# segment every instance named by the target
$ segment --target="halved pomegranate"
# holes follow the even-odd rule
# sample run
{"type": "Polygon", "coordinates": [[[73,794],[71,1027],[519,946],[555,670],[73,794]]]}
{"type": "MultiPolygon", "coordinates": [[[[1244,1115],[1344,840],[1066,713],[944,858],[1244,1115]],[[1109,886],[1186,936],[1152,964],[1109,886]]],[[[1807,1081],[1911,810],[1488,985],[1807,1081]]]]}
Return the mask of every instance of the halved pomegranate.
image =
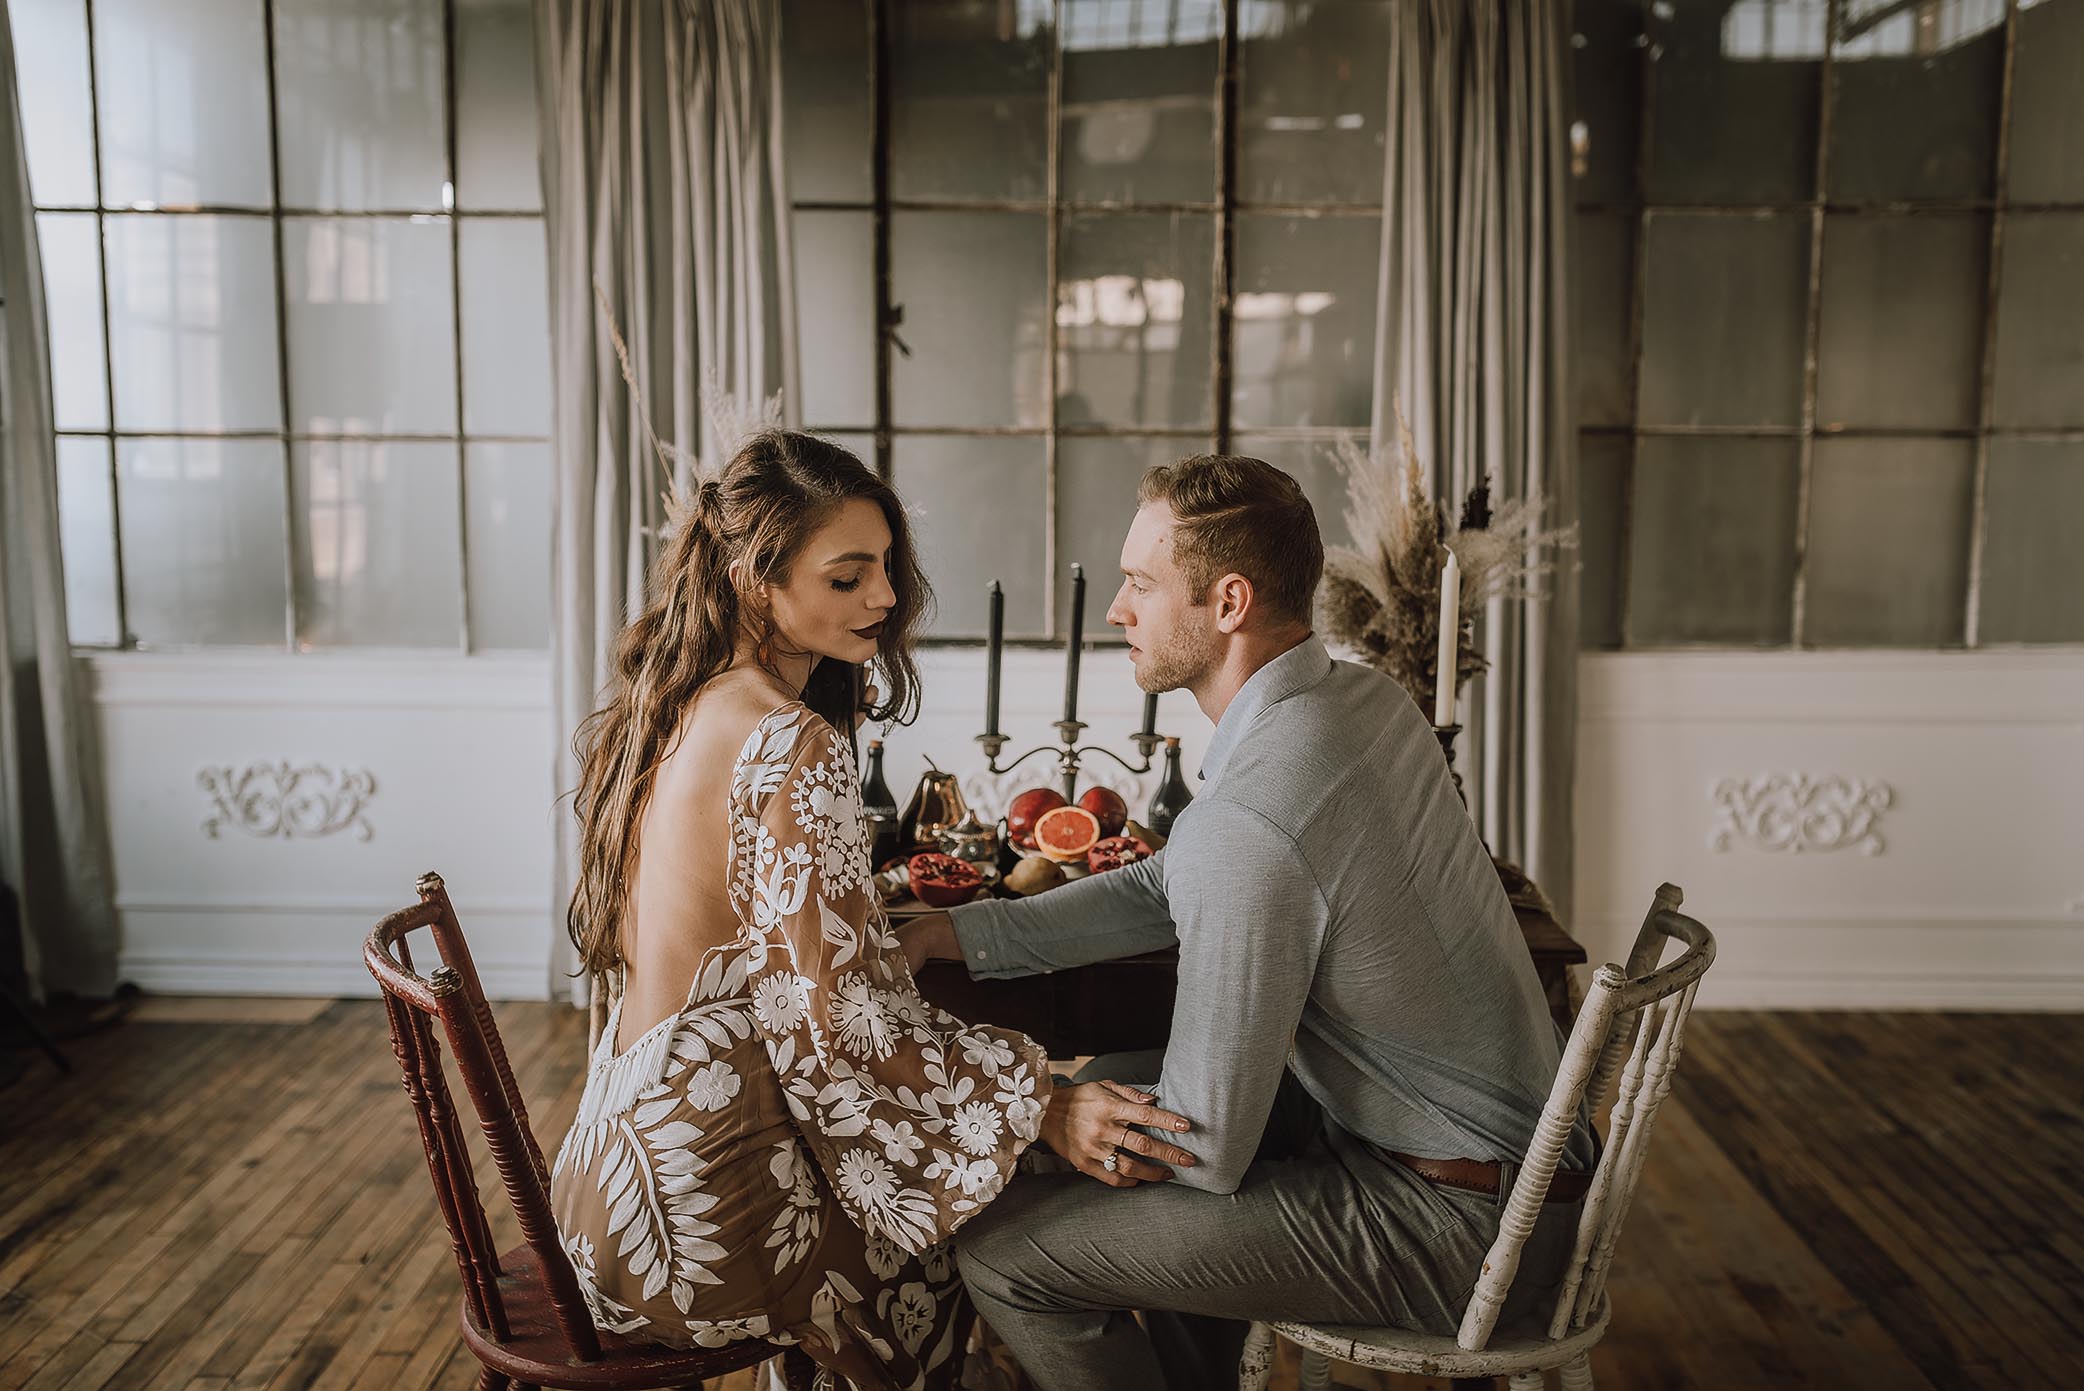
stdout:
{"type": "Polygon", "coordinates": [[[982,887],[981,875],[971,864],[940,852],[925,852],[911,857],[906,863],[910,886],[915,897],[929,907],[948,908],[966,902],[982,887]]]}
{"type": "Polygon", "coordinates": [[[1148,858],[1154,853],[1150,846],[1141,840],[1130,836],[1120,835],[1102,839],[1092,846],[1086,857],[1089,871],[1099,873],[1148,858]]]}

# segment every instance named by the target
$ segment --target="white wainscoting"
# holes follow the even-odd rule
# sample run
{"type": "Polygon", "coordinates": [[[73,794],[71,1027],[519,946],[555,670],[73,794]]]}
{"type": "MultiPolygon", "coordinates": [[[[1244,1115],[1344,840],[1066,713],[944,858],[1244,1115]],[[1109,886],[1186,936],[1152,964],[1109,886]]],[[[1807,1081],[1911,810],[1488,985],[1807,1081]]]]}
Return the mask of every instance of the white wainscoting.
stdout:
{"type": "Polygon", "coordinates": [[[1623,654],[1587,656],[1581,663],[1576,913],[1571,927],[1598,962],[1624,954],[1656,884],[1668,879],[1686,889],[1686,909],[1716,931],[1720,955],[1701,992],[1702,1005],[1823,1008],[2084,1009],[2084,652],[1960,654],[1623,654]]]}
{"type": "Polygon", "coordinates": [[[124,653],[88,657],[108,776],[122,946],[120,977],[163,992],[371,996],[376,988],[360,961],[360,942],[380,915],[414,901],[413,881],[423,870],[439,869],[452,888],[488,993],[504,998],[547,998],[551,987],[550,878],[552,771],[547,663],[543,659],[124,653]],[[307,771],[297,786],[325,793],[349,774],[365,774],[371,785],[365,799],[317,800],[284,828],[273,795],[281,765],[307,771]],[[221,776],[222,799],[202,783],[207,770],[221,776]]]}
{"type": "MultiPolygon", "coordinates": [[[[1576,932],[1598,962],[1621,955],[1657,882],[1677,881],[1722,946],[1704,1004],[1799,1007],[2084,1008],[2084,652],[2037,654],[1684,654],[1587,656],[1582,662],[1576,932]],[[1787,820],[1797,779],[1835,779],[1850,820],[1787,820]]],[[[512,999],[564,993],[561,913],[551,901],[552,732],[543,659],[111,654],[88,657],[109,773],[125,978],[164,992],[369,995],[358,944],[377,916],[410,900],[416,874],[439,868],[462,911],[488,991],[512,999]],[[358,816],[323,834],[279,834],[262,808],[227,812],[197,780],[205,768],[240,772],[283,763],[368,774],[374,786],[358,816]]],[[[887,778],[902,801],[927,761],[958,772],[988,813],[1012,790],[1052,781],[1039,757],[1000,783],[981,775],[982,652],[971,647],[921,653],[925,706],[918,722],[888,735],[887,778]]],[[[1001,716],[1012,754],[1054,739],[1063,693],[1062,652],[1019,649],[1006,653],[1001,716]]],[[[1130,758],[1142,700],[1119,648],[1086,653],[1080,703],[1089,739],[1130,758]]],[[[1163,697],[1158,728],[1183,737],[1190,784],[1212,730],[1188,696],[1163,697]]],[[[1124,790],[1140,816],[1155,778],[1132,779],[1103,757],[1085,775],[1124,790]]]]}

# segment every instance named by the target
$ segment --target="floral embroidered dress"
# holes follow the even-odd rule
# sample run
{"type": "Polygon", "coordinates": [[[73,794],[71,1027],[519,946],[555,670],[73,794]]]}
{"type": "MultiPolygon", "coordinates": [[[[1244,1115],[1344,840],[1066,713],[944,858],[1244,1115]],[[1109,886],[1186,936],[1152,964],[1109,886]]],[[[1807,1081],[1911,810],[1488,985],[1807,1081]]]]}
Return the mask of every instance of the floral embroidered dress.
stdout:
{"type": "Polygon", "coordinates": [[[737,757],[730,796],[729,894],[742,926],[738,940],[706,953],[683,1008],[616,1055],[619,1002],[592,1058],[580,1109],[556,1159],[552,1194],[561,1234],[600,1327],[676,1345],[715,1346],[751,1336],[801,1344],[819,1363],[863,1388],[913,1388],[950,1357],[962,1294],[946,1239],[998,1192],[1036,1132],[1049,1085],[1042,1049],[1018,1032],[967,1026],[921,999],[873,887],[856,773],[846,741],[799,701],[765,716],[737,757]]]}

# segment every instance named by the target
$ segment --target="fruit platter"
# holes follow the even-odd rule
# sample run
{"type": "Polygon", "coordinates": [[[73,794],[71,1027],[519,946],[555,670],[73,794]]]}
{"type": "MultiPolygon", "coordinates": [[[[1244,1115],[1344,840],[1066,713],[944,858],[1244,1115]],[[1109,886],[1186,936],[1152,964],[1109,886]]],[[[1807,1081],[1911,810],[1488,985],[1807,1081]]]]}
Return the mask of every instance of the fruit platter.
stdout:
{"type": "Polygon", "coordinates": [[[914,845],[878,864],[873,882],[890,917],[899,918],[943,910],[981,897],[1020,898],[1047,892],[1079,878],[1110,872],[1152,857],[1165,838],[1129,819],[1122,796],[1106,787],[1089,788],[1074,805],[1052,788],[1036,787],[1014,796],[1001,823],[996,873],[927,844],[914,845]]]}

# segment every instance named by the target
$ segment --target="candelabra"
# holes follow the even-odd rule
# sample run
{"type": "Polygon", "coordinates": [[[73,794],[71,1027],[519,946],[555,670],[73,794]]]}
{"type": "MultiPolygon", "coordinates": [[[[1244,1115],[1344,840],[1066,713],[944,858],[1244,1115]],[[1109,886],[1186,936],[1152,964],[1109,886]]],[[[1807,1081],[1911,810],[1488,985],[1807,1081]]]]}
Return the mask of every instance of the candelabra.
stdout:
{"type": "Polygon", "coordinates": [[[1462,728],[1459,724],[1433,725],[1433,732],[1438,740],[1445,758],[1455,790],[1467,808],[1467,798],[1460,774],[1454,767],[1455,753],[1454,743],[1462,728]]]}
{"type": "Polygon", "coordinates": [[[1152,755],[1166,737],[1150,730],[1140,730],[1127,736],[1140,752],[1140,764],[1132,764],[1105,746],[1078,744],[1079,735],[1087,726],[1085,722],[1072,719],[1055,722],[1061,746],[1037,745],[1001,767],[999,757],[1009,739],[1003,733],[985,733],[974,737],[987,757],[987,771],[994,775],[1003,775],[1038,755],[1051,754],[1055,759],[1060,789],[1067,801],[1076,801],[1077,777],[1081,757],[1099,753],[1112,759],[1132,775],[1142,775],[1153,771],[1152,755]]]}

